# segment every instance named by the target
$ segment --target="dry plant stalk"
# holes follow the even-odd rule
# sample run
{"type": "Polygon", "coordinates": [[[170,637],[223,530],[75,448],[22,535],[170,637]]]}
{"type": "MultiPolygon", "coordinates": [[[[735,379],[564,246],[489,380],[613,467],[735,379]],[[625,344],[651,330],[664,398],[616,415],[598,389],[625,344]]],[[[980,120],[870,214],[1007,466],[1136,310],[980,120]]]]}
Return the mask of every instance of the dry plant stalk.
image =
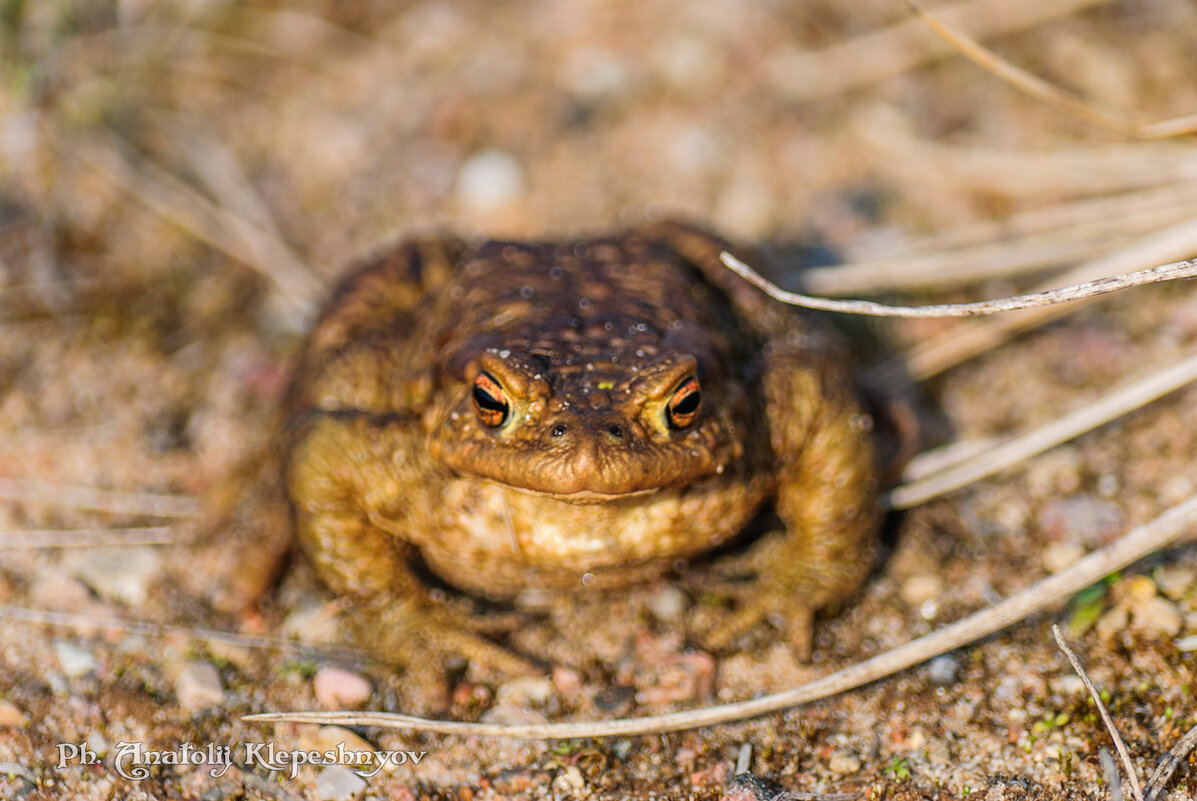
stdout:
{"type": "MultiPolygon", "coordinates": [[[[1065,655],[1088,691],[1110,735],[1121,761],[1135,801],[1143,801],[1142,791],[1134,763],[1131,759],[1127,748],[1096,688],[1077,658],[1065,641],[1058,625],[1053,623],[1052,628],[1053,636],[1058,646],[1065,655]]],[[[1111,781],[1111,788],[1116,783],[1111,781]]]]}
{"type": "Polygon", "coordinates": [[[1197,113],[1149,123],[1133,121],[1120,114],[1104,110],[1093,103],[1066,91],[1013,64],[927,11],[914,0],[906,0],[913,11],[929,29],[963,55],[994,75],[1023,92],[1065,113],[1091,124],[1124,136],[1145,139],[1169,138],[1197,132],[1197,113]]]}
{"type": "Polygon", "coordinates": [[[1085,300],[1128,288],[1152,283],[1197,277],[1197,258],[1087,281],[1073,285],[995,300],[968,303],[915,306],[896,306],[861,300],[840,300],[809,296],[781,289],[726,250],[720,257],[726,267],[779,302],[808,309],[883,317],[918,318],[967,317],[1054,306],[1070,302],[1085,300]]]}

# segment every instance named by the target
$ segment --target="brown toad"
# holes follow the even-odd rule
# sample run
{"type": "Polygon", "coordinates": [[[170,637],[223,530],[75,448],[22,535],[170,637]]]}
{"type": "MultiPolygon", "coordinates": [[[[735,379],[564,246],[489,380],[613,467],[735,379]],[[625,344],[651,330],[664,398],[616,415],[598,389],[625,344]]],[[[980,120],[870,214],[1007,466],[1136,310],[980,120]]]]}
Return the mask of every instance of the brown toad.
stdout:
{"type": "Polygon", "coordinates": [[[432,571],[469,594],[507,600],[528,589],[610,587],[640,581],[735,536],[771,500],[786,530],[757,544],[760,577],[734,618],[707,639],[716,646],[766,615],[783,620],[798,650],[807,649],[812,613],[851,594],[871,566],[877,509],[870,421],[858,404],[840,343],[804,317],[775,305],[722,267],[718,254],[730,245],[701,229],[666,221],[611,238],[559,243],[489,242],[473,248],[447,238],[408,242],[351,273],[339,287],[308,340],[290,397],[285,475],[299,537],[322,579],[337,593],[357,597],[357,635],[393,662],[448,651],[515,670],[523,664],[468,630],[469,622],[434,601],[412,567],[417,553],[432,571]]]}

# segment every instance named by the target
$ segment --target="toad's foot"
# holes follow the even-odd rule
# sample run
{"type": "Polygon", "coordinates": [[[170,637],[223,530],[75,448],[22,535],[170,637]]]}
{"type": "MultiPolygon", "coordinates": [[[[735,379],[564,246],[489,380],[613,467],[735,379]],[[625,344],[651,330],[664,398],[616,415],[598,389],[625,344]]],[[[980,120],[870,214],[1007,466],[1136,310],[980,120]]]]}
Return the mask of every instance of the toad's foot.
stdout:
{"type": "Polygon", "coordinates": [[[451,610],[416,601],[393,598],[375,599],[352,608],[347,614],[347,623],[357,642],[384,662],[405,667],[410,670],[440,669],[452,657],[460,657],[505,675],[529,675],[542,673],[533,663],[470,631],[471,624],[467,617],[451,610]]]}
{"type": "Polygon", "coordinates": [[[719,651],[727,649],[733,642],[766,619],[784,632],[797,658],[804,663],[809,661],[812,649],[814,609],[797,601],[789,594],[775,594],[767,586],[757,588],[741,600],[739,607],[729,617],[709,631],[699,636],[699,642],[706,650],[719,651]]]}

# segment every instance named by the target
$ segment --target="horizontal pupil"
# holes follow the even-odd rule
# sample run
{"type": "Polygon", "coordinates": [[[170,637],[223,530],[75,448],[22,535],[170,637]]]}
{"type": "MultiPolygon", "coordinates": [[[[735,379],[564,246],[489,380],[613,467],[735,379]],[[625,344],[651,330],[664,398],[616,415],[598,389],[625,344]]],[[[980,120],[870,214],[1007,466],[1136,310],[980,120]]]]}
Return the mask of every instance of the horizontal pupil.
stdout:
{"type": "Polygon", "coordinates": [[[473,392],[473,397],[476,403],[483,409],[494,411],[505,411],[507,407],[507,402],[493,396],[488,392],[479,386],[475,386],[473,392]]]}

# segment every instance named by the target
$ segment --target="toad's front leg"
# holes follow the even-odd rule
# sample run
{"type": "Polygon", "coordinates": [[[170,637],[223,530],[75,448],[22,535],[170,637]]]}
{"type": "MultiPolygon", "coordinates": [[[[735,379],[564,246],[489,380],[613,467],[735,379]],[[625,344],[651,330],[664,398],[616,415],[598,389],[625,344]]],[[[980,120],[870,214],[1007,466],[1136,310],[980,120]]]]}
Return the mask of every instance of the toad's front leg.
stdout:
{"type": "Polygon", "coordinates": [[[811,650],[811,624],[816,611],[836,605],[857,589],[873,565],[879,510],[871,421],[854,394],[851,378],[836,350],[814,352],[809,335],[798,334],[772,342],[765,350],[763,380],[777,488],[776,511],[786,527],[783,535],[764,539],[751,556],[759,578],[735,615],[705,639],[707,645],[718,649],[765,617],[780,623],[799,657],[806,660],[811,650]]]}
{"type": "Polygon", "coordinates": [[[323,581],[336,593],[352,599],[346,619],[356,641],[387,663],[419,668],[442,664],[446,656],[457,655],[511,675],[536,671],[526,660],[471,632],[468,619],[435,602],[409,564],[415,548],[375,523],[385,518],[388,529],[401,528],[413,505],[433,501],[426,497],[428,476],[421,469],[423,439],[416,423],[350,412],[314,413],[293,425],[284,474],[299,540],[323,581]]]}

